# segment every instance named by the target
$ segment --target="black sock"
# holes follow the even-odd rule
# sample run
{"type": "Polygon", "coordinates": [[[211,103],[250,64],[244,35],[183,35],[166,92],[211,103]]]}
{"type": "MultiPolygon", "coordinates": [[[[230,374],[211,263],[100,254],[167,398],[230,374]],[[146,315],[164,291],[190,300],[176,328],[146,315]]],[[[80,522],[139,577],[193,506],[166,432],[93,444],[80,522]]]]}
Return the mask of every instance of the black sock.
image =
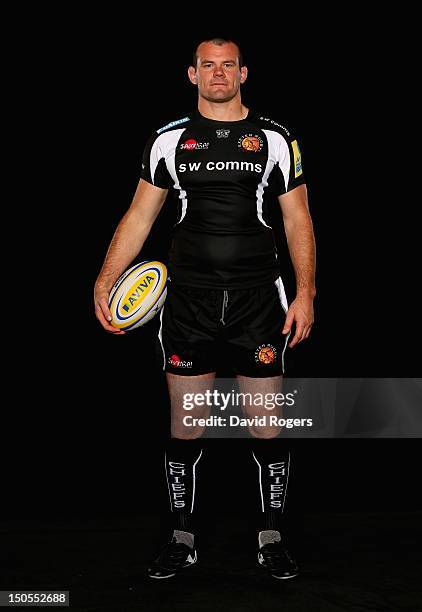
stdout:
{"type": "Polygon", "coordinates": [[[168,443],[165,455],[165,465],[170,501],[170,505],[174,530],[183,531],[193,533],[193,525],[192,520],[195,500],[196,472],[196,466],[202,454],[202,443],[200,439],[187,440],[171,438],[168,443]]]}
{"type": "Polygon", "coordinates": [[[252,454],[258,468],[258,473],[260,500],[261,508],[259,526],[259,531],[268,530],[281,531],[285,507],[290,463],[290,455],[288,442],[278,439],[255,439],[252,444],[252,454]]]}

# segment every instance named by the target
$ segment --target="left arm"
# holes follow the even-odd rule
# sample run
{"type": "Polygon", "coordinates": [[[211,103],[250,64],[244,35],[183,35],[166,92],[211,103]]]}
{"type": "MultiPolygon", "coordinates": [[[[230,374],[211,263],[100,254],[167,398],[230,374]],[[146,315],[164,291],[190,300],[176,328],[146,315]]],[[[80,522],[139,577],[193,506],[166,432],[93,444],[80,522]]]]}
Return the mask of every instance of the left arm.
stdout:
{"type": "Polygon", "coordinates": [[[278,197],[282,212],[285,231],[290,255],[295,272],[296,280],[296,297],[289,307],[286,317],[283,334],[288,334],[295,321],[295,335],[289,345],[290,349],[309,336],[314,321],[313,300],[316,294],[315,279],[316,253],[315,241],[312,222],[308,206],[306,185],[303,184],[278,197]]]}

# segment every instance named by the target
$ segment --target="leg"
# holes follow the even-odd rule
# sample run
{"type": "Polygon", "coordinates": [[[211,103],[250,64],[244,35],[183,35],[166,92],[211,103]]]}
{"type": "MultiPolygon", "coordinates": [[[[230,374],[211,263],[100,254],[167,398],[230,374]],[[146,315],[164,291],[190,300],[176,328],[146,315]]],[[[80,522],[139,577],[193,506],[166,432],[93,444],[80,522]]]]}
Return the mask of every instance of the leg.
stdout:
{"type": "Polygon", "coordinates": [[[206,427],[197,423],[196,419],[206,419],[209,415],[212,407],[203,402],[194,400],[198,394],[205,394],[207,390],[212,391],[213,384],[215,377],[215,372],[193,376],[181,376],[167,372],[167,382],[169,391],[171,406],[171,437],[186,440],[195,439],[201,437],[206,427]],[[184,417],[190,416],[189,425],[185,424],[184,417]]]}
{"type": "Polygon", "coordinates": [[[285,442],[280,440],[255,440],[252,445],[252,456],[258,467],[258,479],[260,495],[260,500],[262,516],[261,525],[261,529],[275,529],[279,531],[281,527],[287,492],[290,464],[290,452],[285,442]]]}
{"type": "MultiPolygon", "coordinates": [[[[183,424],[184,413],[189,413],[184,409],[183,402],[185,394],[202,393],[213,384],[214,374],[209,374],[194,376],[183,376],[167,373],[167,377],[171,404],[171,438],[168,442],[165,457],[165,467],[172,517],[172,537],[155,560],[148,568],[148,577],[156,579],[163,579],[173,577],[180,571],[185,569],[197,562],[197,554],[194,541],[194,527],[192,523],[195,500],[195,495],[197,472],[197,465],[202,455],[202,444],[200,438],[205,427],[198,426],[188,427],[183,424]]],[[[210,411],[210,407],[197,405],[192,397],[193,408],[189,411],[196,418],[206,418],[210,411]]]]}
{"type": "MultiPolygon", "coordinates": [[[[286,547],[286,530],[283,525],[284,511],[286,499],[290,465],[290,454],[288,446],[288,440],[276,439],[281,430],[279,426],[268,424],[268,416],[265,425],[259,426],[253,425],[248,428],[254,439],[252,443],[252,456],[258,467],[258,480],[261,510],[258,532],[258,563],[275,578],[280,579],[292,578],[300,573],[296,562],[286,547]]],[[[274,394],[281,393],[282,376],[278,376],[258,379],[244,376],[238,376],[240,391],[245,393],[245,398],[253,398],[255,393],[259,393],[268,398],[274,399],[274,394]]],[[[252,401],[244,404],[243,409],[247,417],[262,416],[269,413],[279,419],[282,415],[282,408],[273,401],[274,407],[270,412],[263,405],[255,406],[252,401]]]]}
{"type": "Polygon", "coordinates": [[[202,443],[200,439],[206,427],[197,420],[208,418],[212,406],[197,401],[196,394],[205,393],[213,384],[215,375],[212,349],[214,338],[210,331],[210,308],[212,312],[213,300],[208,299],[209,292],[186,287],[180,288],[169,285],[167,298],[162,314],[159,334],[171,405],[171,437],[167,444],[165,456],[165,467],[170,503],[173,533],[170,541],[148,569],[148,575],[152,578],[166,578],[174,576],[181,570],[197,562],[197,556],[194,541],[194,528],[192,522],[194,508],[197,471],[197,465],[202,455],[202,443]]]}
{"type": "Polygon", "coordinates": [[[285,320],[285,310],[283,300],[276,283],[244,291],[239,291],[231,297],[229,304],[233,312],[233,323],[227,331],[229,347],[232,354],[232,359],[239,386],[240,393],[244,394],[243,412],[248,419],[261,418],[264,424],[256,424],[249,426],[249,431],[252,436],[258,438],[274,438],[280,434],[281,428],[278,424],[281,414],[281,392],[284,369],[284,355],[288,339],[281,333],[285,320]],[[260,394],[265,400],[264,405],[260,405],[256,394],[260,394]]]}
{"type": "Polygon", "coordinates": [[[165,465],[174,529],[192,533],[192,527],[191,522],[195,499],[196,466],[202,455],[202,444],[200,440],[205,427],[200,425],[191,427],[183,425],[183,418],[187,414],[193,418],[202,419],[207,417],[210,412],[210,406],[204,406],[196,405],[194,400],[195,394],[204,392],[212,386],[215,375],[214,373],[195,376],[179,376],[167,372],[167,378],[171,403],[171,435],[165,456],[165,465]],[[187,412],[184,407],[184,399],[187,395],[193,408],[187,412]]]}
{"type": "Polygon", "coordinates": [[[282,440],[255,439],[253,443],[252,454],[258,468],[258,477],[261,507],[261,517],[258,536],[258,560],[261,566],[267,570],[272,576],[278,579],[285,579],[295,577],[299,572],[298,565],[286,547],[286,531],[283,522],[290,466],[290,454],[286,442],[282,440]]]}
{"type": "Polygon", "coordinates": [[[281,426],[272,424],[271,425],[270,416],[275,417],[278,419],[282,416],[281,406],[274,401],[274,398],[281,393],[282,385],[282,375],[275,376],[264,378],[255,378],[241,375],[237,375],[237,379],[239,384],[239,391],[244,394],[245,401],[242,405],[242,410],[247,418],[260,417],[265,416],[265,425],[249,425],[249,433],[256,438],[269,439],[277,437],[281,431],[281,426]],[[265,407],[265,405],[255,405],[253,399],[257,393],[268,399],[271,409],[265,407]]]}

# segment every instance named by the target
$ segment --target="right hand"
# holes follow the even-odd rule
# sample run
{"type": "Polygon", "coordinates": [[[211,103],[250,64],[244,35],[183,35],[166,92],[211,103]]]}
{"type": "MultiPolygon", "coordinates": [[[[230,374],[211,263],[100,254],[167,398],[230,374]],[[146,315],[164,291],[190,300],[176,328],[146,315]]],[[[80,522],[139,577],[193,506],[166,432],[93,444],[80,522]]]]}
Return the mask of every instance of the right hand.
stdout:
{"type": "Polygon", "coordinates": [[[95,313],[96,317],[102,326],[107,332],[112,333],[116,335],[120,335],[125,334],[125,332],[114,327],[109,323],[112,318],[111,313],[108,306],[109,292],[104,286],[96,284],[94,288],[94,295],[95,313]]]}

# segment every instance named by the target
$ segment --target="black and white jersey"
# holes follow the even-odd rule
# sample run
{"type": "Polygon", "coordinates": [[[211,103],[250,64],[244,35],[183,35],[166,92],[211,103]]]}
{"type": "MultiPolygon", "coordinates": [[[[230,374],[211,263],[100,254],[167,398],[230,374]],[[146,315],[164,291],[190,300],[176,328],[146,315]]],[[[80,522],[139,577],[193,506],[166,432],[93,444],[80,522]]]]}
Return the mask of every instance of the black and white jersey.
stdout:
{"type": "Polygon", "coordinates": [[[192,286],[227,289],[246,288],[262,285],[273,281],[280,275],[273,233],[267,217],[267,194],[281,195],[304,183],[299,145],[288,129],[266,116],[250,111],[245,119],[237,121],[218,121],[205,118],[197,111],[166,125],[155,132],[149,140],[144,151],[141,177],[156,186],[177,191],[179,204],[178,220],[175,226],[169,261],[170,274],[173,282],[192,286]]]}

